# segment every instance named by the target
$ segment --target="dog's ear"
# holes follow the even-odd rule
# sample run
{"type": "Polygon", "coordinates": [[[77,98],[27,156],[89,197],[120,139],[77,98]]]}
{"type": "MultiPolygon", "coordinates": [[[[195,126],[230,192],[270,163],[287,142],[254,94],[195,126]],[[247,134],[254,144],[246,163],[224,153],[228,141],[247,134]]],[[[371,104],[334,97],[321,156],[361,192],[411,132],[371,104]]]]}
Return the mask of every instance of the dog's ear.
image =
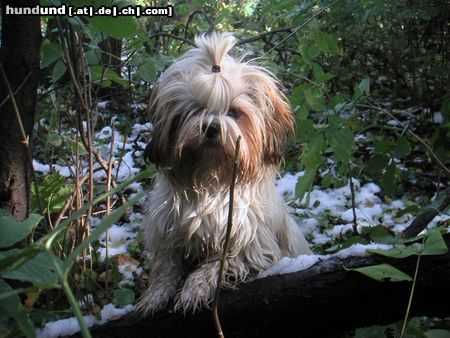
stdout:
{"type": "Polygon", "coordinates": [[[147,145],[144,151],[144,160],[148,163],[152,163],[158,166],[162,165],[161,164],[161,152],[157,150],[156,142],[152,139],[147,145]]]}
{"type": "Polygon", "coordinates": [[[152,123],[151,138],[150,142],[147,145],[144,151],[144,160],[149,163],[152,163],[158,166],[161,165],[161,152],[158,148],[158,133],[156,124],[156,101],[158,89],[155,87],[152,91],[150,96],[147,114],[151,123],[152,123]]]}
{"type": "Polygon", "coordinates": [[[286,97],[280,90],[274,82],[270,82],[265,89],[265,94],[268,100],[268,105],[266,117],[266,128],[264,144],[264,161],[267,163],[278,164],[282,158],[289,135],[294,133],[295,125],[295,119],[290,106],[286,97]]]}

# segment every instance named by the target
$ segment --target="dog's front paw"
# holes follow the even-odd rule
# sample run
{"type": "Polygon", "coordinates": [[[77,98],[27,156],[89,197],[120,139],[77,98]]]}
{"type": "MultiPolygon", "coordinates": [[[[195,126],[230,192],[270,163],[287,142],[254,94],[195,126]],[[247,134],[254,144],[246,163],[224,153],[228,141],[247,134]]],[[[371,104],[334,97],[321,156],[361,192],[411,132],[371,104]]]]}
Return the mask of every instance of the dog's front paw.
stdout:
{"type": "Polygon", "coordinates": [[[161,310],[165,308],[169,301],[173,298],[176,293],[176,285],[170,282],[166,283],[159,282],[155,282],[149,286],[149,287],[144,293],[140,300],[136,306],[135,310],[144,314],[152,314],[161,310]]]}
{"type": "Polygon", "coordinates": [[[208,308],[213,299],[213,298],[217,283],[217,270],[214,265],[213,267],[199,269],[190,274],[186,280],[183,287],[176,297],[175,310],[182,310],[185,312],[190,311],[194,312],[197,310],[204,308],[208,308]]]}

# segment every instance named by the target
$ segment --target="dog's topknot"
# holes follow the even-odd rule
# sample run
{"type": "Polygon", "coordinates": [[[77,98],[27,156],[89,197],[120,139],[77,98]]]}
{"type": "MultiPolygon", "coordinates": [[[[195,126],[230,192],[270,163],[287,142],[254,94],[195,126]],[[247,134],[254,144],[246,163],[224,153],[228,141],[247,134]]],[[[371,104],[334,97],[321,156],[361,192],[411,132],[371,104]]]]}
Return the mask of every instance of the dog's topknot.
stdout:
{"type": "Polygon", "coordinates": [[[195,43],[198,48],[206,54],[212,66],[221,66],[222,61],[225,55],[229,52],[236,42],[236,38],[230,33],[220,33],[215,31],[208,35],[203,34],[195,38],[195,43]]]}

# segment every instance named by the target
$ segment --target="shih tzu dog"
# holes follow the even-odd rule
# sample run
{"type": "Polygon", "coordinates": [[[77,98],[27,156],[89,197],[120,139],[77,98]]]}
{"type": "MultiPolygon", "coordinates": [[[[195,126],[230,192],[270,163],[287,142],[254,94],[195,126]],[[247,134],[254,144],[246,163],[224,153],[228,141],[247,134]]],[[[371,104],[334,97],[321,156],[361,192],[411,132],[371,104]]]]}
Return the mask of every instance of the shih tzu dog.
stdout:
{"type": "Polygon", "coordinates": [[[214,33],[195,38],[196,47],[187,52],[163,73],[152,94],[150,115],[153,126],[152,138],[145,152],[146,158],[160,168],[156,178],[154,190],[149,195],[144,223],[146,248],[150,255],[149,285],[137,306],[138,311],[153,313],[165,307],[171,299],[175,298],[175,308],[194,311],[210,304],[216,287],[226,230],[230,187],[236,140],[241,135],[234,199],[233,222],[222,287],[233,288],[250,274],[255,274],[270,267],[282,257],[311,253],[308,245],[296,222],[289,214],[281,196],[277,194],[274,183],[288,136],[294,130],[294,116],[274,77],[260,66],[232,57],[228,53],[235,43],[235,39],[230,33],[214,33]]]}

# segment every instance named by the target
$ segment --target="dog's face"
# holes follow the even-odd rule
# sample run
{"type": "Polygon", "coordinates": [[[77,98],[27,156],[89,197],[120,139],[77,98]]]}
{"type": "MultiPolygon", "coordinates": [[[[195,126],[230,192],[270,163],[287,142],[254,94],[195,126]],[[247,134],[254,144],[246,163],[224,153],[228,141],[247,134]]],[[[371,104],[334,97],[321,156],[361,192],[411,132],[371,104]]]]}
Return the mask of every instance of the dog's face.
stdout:
{"type": "Polygon", "coordinates": [[[172,183],[178,186],[198,188],[216,186],[228,186],[237,137],[241,135],[239,158],[238,175],[240,182],[250,182],[265,165],[275,165],[279,163],[288,135],[294,128],[294,118],[285,97],[278,88],[276,81],[269,72],[260,67],[234,58],[227,54],[235,42],[234,36],[226,33],[212,33],[211,35],[198,37],[196,41],[197,48],[191,49],[163,73],[152,95],[150,107],[150,117],[154,127],[151,141],[146,150],[146,158],[161,167],[171,167],[167,173],[172,183]]]}

